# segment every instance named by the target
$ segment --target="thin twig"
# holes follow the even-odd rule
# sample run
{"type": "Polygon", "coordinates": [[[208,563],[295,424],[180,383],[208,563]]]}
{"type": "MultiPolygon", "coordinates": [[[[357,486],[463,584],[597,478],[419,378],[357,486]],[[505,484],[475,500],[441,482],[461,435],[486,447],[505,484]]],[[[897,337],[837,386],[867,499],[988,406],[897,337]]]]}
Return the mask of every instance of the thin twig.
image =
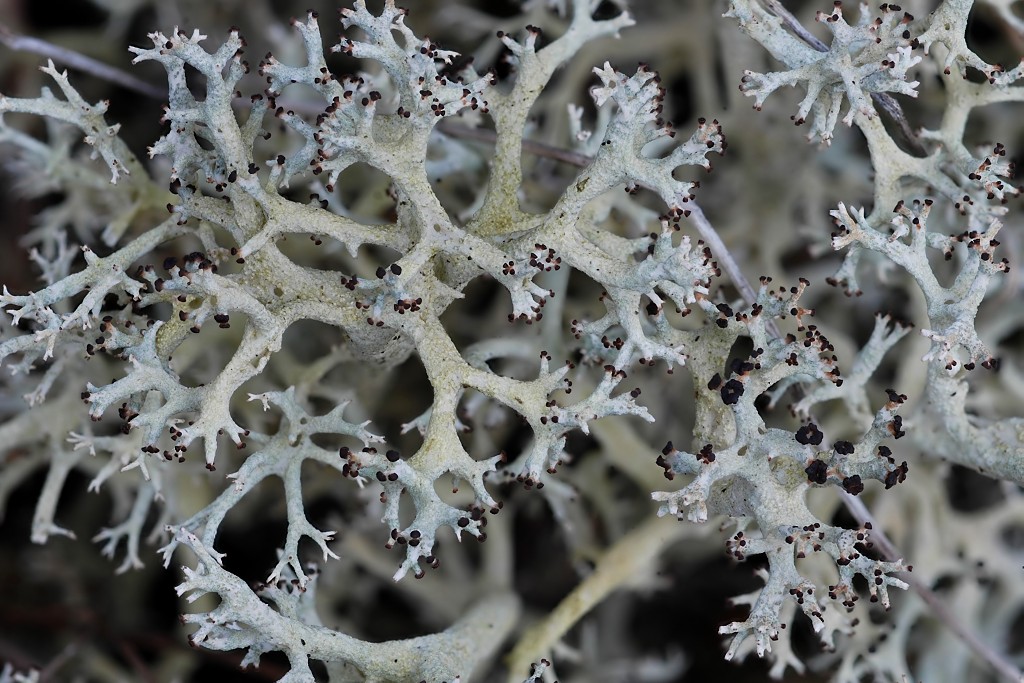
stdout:
{"type": "Polygon", "coordinates": [[[828,52],[829,48],[826,44],[810,33],[790,11],[783,6],[779,0],[763,0],[765,4],[771,12],[781,19],[784,24],[798,37],[814,49],[820,52],[828,52]]]}
{"type": "MultiPolygon", "coordinates": [[[[524,139],[522,143],[522,149],[528,153],[553,159],[579,167],[586,167],[594,160],[590,156],[538,142],[524,139]]],[[[444,133],[451,136],[474,140],[493,144],[496,140],[496,133],[490,129],[475,128],[447,122],[441,122],[437,127],[444,133]]]]}
{"type": "Polygon", "coordinates": [[[141,683],[158,683],[158,679],[154,673],[143,660],[138,651],[132,642],[126,638],[117,638],[117,644],[118,648],[124,658],[131,666],[141,683]]]}
{"type": "Polygon", "coordinates": [[[77,70],[91,74],[99,78],[155,99],[164,99],[168,96],[165,90],[140,79],[122,70],[80,53],[37,38],[15,34],[4,24],[0,22],[0,42],[12,50],[38,54],[77,70]]]}
{"type": "Polygon", "coordinates": [[[737,289],[749,305],[756,301],[756,293],[713,226],[708,220],[702,210],[696,202],[692,202],[688,207],[690,214],[690,218],[711,250],[713,255],[719,262],[737,289]]]}
{"type": "MultiPolygon", "coordinates": [[[[956,617],[939,596],[923,583],[912,573],[905,572],[902,577],[928,606],[935,615],[981,659],[986,662],[999,674],[1007,680],[1016,683],[1024,683],[1024,674],[1000,654],[991,648],[960,621],[956,617]]],[[[888,561],[896,561],[902,556],[861,500],[845,491],[841,491],[844,504],[859,523],[863,525],[870,523],[872,527],[871,540],[874,545],[888,561]]]]}
{"type": "MultiPolygon", "coordinates": [[[[927,151],[917,135],[910,125],[899,103],[889,93],[871,92],[872,101],[882,110],[886,112],[899,129],[904,140],[914,153],[920,156],[927,156],[927,151]]],[[[779,0],[762,0],[768,9],[773,13],[798,37],[814,49],[820,52],[828,52],[830,47],[809,32],[790,11],[783,6],[779,0]]]]}
{"type": "Polygon", "coordinates": [[[62,651],[46,664],[39,672],[38,679],[40,683],[46,683],[57,678],[59,672],[81,649],[81,642],[71,642],[62,651]]]}

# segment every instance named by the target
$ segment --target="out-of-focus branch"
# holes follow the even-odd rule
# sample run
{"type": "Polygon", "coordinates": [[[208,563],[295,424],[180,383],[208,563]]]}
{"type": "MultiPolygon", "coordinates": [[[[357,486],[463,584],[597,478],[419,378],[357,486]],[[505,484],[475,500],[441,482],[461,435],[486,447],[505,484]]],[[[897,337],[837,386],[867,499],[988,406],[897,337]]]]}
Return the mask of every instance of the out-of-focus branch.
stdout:
{"type": "Polygon", "coordinates": [[[15,34],[5,25],[0,22],[0,42],[12,50],[34,53],[51,59],[55,62],[92,75],[125,88],[156,99],[165,99],[167,94],[165,89],[153,85],[122,70],[80,53],[37,38],[15,34]]]}

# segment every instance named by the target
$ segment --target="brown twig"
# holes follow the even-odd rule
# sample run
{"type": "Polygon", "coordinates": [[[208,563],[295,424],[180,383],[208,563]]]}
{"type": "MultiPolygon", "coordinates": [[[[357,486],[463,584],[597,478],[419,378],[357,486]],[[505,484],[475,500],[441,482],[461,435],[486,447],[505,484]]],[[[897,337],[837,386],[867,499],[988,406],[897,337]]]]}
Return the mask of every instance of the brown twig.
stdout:
{"type": "MultiPolygon", "coordinates": [[[[886,113],[899,129],[901,136],[914,153],[920,156],[926,156],[927,152],[919,137],[910,125],[899,103],[889,93],[871,93],[872,100],[880,109],[886,113]]],[[[768,9],[782,20],[785,26],[789,29],[798,37],[814,49],[820,52],[829,52],[829,47],[808,31],[792,13],[782,5],[779,0],[762,0],[768,9]]]]}
{"type": "MultiPolygon", "coordinates": [[[[935,615],[981,659],[986,662],[1001,676],[1008,681],[1019,683],[1024,682],[1024,674],[1008,660],[991,648],[953,614],[940,597],[908,571],[902,577],[928,606],[935,615]]],[[[844,504],[858,522],[863,525],[870,523],[872,527],[871,540],[874,545],[888,561],[895,561],[901,558],[901,554],[885,533],[861,500],[845,491],[840,491],[844,504]]]]}
{"type": "Polygon", "coordinates": [[[47,683],[54,680],[59,680],[58,675],[60,669],[72,659],[80,651],[80,642],[73,642],[68,645],[56,656],[51,660],[40,670],[38,679],[39,683],[47,683]]]}

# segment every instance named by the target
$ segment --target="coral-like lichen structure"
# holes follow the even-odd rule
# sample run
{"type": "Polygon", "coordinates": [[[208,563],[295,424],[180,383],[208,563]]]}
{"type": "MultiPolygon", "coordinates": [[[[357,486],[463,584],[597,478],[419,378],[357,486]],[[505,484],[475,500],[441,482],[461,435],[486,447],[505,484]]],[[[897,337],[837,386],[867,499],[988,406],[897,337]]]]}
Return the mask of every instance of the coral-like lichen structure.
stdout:
{"type": "MultiPolygon", "coordinates": [[[[755,565],[756,586],[733,601],[750,611],[720,626],[727,661],[752,653],[771,662],[770,674],[830,669],[836,680],[973,680],[988,665],[1007,670],[1008,637],[1024,605],[1016,530],[1024,523],[1024,396],[1015,382],[1024,312],[1008,252],[1021,249],[1010,143],[977,139],[974,111],[1020,101],[1022,68],[988,63],[967,45],[970,0],[944,0],[933,7],[835,5],[806,26],[776,0],[733,0],[717,14],[698,2],[662,36],[656,3],[637,3],[636,14],[595,0],[529,2],[470,58],[414,31],[406,8],[358,1],[340,10],[341,38],[326,48],[317,11],[270,31],[272,51],[252,62],[240,28],[212,39],[194,29],[152,33],[133,63],[155,62],[167,75],[162,133],[142,160],[109,117],[110,102],[89,103],[52,60],[41,70],[52,84],[37,97],[0,96],[0,140],[28,190],[58,195],[25,239],[44,285],[2,289],[0,406],[0,505],[37,470],[45,473],[31,525],[31,541],[74,535],[58,505],[75,471],[114,500],[115,521],[96,535],[105,556],[123,556],[118,573],[144,566],[145,542],[158,542],[164,565],[184,563],[178,592],[190,644],[212,650],[243,650],[243,667],[276,650],[287,658],[286,681],[450,682],[476,680],[549,681],[563,665],[575,681],[614,671],[617,680],[676,680],[687,658],[605,648],[571,630],[618,588],[658,590],[653,572],[724,544],[729,559],[755,565]],[[546,614],[530,605],[515,567],[550,560],[539,541],[528,551],[516,535],[545,529],[570,555],[579,585],[546,614]],[[362,601],[367,587],[389,584],[428,614],[422,635],[380,640],[348,612],[384,610],[362,601]],[[268,511],[283,521],[280,538],[250,530],[250,542],[272,541],[278,560],[251,586],[221,541],[231,528],[268,511]],[[1001,499],[981,515],[956,508],[944,490],[962,472],[1002,480],[1001,499]],[[940,647],[910,634],[949,623],[968,646],[940,647]],[[817,150],[774,124],[791,87],[800,92],[791,119],[817,150]],[[639,68],[616,69],[643,41],[606,40],[645,29],[651,39],[639,68]],[[685,110],[667,83],[691,90],[707,119],[685,110]],[[928,611],[940,588],[958,605],[956,617],[928,611]],[[826,654],[806,656],[794,633],[803,624],[826,654]],[[672,50],[685,54],[664,80],[652,67],[672,50]],[[983,554],[989,573],[982,597],[969,564],[983,554]],[[43,137],[15,124],[18,113],[45,119],[43,137]],[[708,65],[716,40],[725,54],[708,65]]],[[[469,35],[495,18],[453,5],[447,17],[469,35]]],[[[1002,2],[983,3],[1019,37],[1022,24],[1002,2]]]]}

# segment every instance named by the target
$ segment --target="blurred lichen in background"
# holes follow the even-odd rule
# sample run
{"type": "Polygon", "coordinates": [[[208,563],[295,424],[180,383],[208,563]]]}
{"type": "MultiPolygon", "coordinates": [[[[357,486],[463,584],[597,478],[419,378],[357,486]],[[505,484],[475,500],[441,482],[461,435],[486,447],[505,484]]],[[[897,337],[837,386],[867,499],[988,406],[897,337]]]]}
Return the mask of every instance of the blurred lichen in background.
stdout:
{"type": "Polygon", "coordinates": [[[1024,252],[1013,164],[1024,140],[1019,122],[1024,26],[1011,2],[954,0],[821,7],[777,0],[449,2],[318,4],[292,19],[286,2],[12,2],[0,8],[0,99],[4,221],[0,306],[0,639],[1,681],[68,680],[507,681],[833,680],[843,682],[1020,680],[1024,654],[1024,300],[1018,266],[1024,252]]]}

